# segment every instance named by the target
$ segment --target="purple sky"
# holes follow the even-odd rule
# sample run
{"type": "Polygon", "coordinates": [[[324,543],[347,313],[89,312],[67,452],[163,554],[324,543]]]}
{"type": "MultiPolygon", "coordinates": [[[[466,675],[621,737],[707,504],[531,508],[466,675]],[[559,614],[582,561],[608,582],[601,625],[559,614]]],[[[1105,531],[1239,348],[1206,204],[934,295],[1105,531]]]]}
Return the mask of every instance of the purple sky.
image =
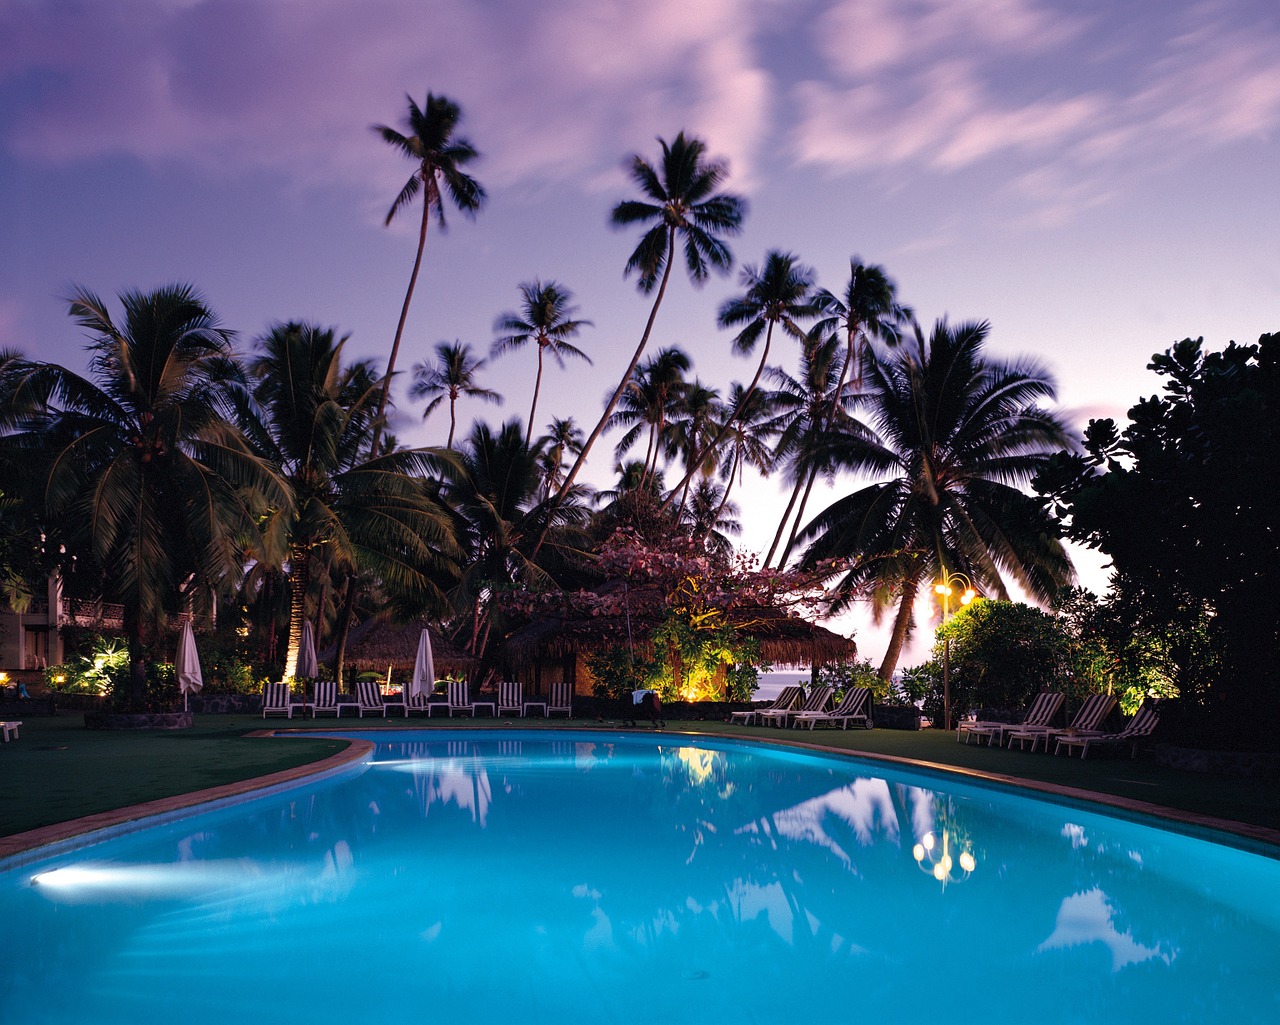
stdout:
{"type": "MultiPolygon", "coordinates": [[[[246,346],[274,320],[305,317],[351,333],[353,354],[386,357],[413,257],[416,209],[385,230],[384,213],[412,167],[368,130],[373,122],[399,124],[410,92],[421,105],[429,89],[459,101],[491,202],[475,224],[454,216],[447,236],[432,235],[400,362],[405,371],[441,340],[461,339],[486,353],[495,315],[516,305],[520,281],[555,278],[574,291],[582,316],[596,323],[579,341],[596,362],[546,381],[537,419],[570,414],[589,427],[638,338],[649,304],[621,274],[637,235],[607,227],[610,206],[631,194],[621,163],[683,129],[706,139],[752,207],[734,255],[755,264],[770,247],[794,251],[837,291],[852,254],[884,265],[927,326],[936,318],[990,319],[995,352],[1039,355],[1058,375],[1063,409],[1074,421],[1121,413],[1158,383],[1144,368],[1151,354],[1190,334],[1217,346],[1280,328],[1280,60],[1280,8],[1271,0],[1038,3],[1034,0],[650,0],[646,4],[583,0],[361,0],[0,0],[0,344],[83,369],[83,342],[60,300],[74,282],[106,295],[178,280],[196,283],[246,346]]],[[[736,274],[697,291],[678,281],[660,315],[652,346],[685,346],[700,378],[722,390],[751,370],[714,326],[715,307],[737,288],[736,274]]],[[[508,396],[504,407],[462,407],[460,418],[526,416],[535,357],[523,351],[495,361],[485,383],[508,396]]],[[[774,484],[756,483],[744,503],[747,546],[767,546],[781,506],[774,484]]],[[[401,388],[402,439],[442,444],[448,427],[444,411],[425,424],[401,388]]],[[[607,449],[586,473],[598,485],[611,478],[607,449]]],[[[1081,559],[1084,581],[1101,588],[1097,559],[1081,559]]],[[[878,658],[880,642],[863,630],[864,651],[878,658]]]]}

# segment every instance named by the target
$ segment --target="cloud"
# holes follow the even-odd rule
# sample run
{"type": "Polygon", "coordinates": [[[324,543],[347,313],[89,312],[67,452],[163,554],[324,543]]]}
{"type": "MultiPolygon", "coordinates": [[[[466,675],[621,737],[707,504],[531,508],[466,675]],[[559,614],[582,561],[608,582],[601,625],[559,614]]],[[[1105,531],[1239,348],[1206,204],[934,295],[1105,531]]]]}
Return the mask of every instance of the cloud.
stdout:
{"type": "Polygon", "coordinates": [[[463,105],[465,133],[482,153],[485,182],[525,182],[615,172],[627,152],[647,148],[647,141],[688,128],[744,172],[766,129],[768,78],[753,61],[751,0],[659,1],[644,5],[588,0],[478,5],[461,0],[370,0],[357,6],[340,0],[184,0],[130,0],[104,5],[85,0],[55,6],[0,0],[0,94],[10,112],[6,144],[27,160],[66,165],[122,153],[153,164],[189,166],[216,178],[264,168],[300,185],[365,182],[378,175],[377,195],[397,188],[407,167],[389,160],[368,128],[373,122],[400,123],[408,91],[421,104],[428,89],[447,94],[463,105]]]}
{"type": "Polygon", "coordinates": [[[913,167],[931,174],[949,174],[980,165],[996,167],[993,186],[1003,186],[1025,205],[1025,226],[1052,226],[1112,199],[1154,169],[1240,141],[1270,139],[1280,127],[1280,68],[1274,61],[1280,34],[1274,15],[1236,3],[1178,4],[1132,25],[1120,7],[1093,21],[1033,0],[852,0],[833,4],[815,23],[815,44],[827,65],[795,84],[792,94],[798,113],[793,138],[797,162],[842,174],[913,167]]]}

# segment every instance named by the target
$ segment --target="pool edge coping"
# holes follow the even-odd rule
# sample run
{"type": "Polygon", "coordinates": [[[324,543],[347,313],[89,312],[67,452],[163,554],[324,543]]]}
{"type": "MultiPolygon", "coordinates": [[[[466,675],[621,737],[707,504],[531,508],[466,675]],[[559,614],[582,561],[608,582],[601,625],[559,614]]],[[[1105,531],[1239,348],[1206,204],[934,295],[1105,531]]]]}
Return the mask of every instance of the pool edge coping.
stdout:
{"type": "MultiPolygon", "coordinates": [[[[1235,837],[1245,844],[1265,846],[1273,857],[1280,857],[1280,830],[1219,818],[1129,798],[976,769],[953,766],[896,755],[852,751],[807,740],[782,737],[766,737],[733,731],[706,732],[695,729],[661,730],[667,735],[713,739],[724,738],[818,751],[843,757],[882,762],[1034,793],[1075,804],[1098,805],[1130,815],[1164,821],[1197,831],[1208,831],[1235,837]]],[[[372,740],[352,739],[344,750],[321,760],[259,777],[99,813],[0,838],[0,864],[78,837],[210,803],[290,784],[306,778],[337,771],[371,755],[375,745],[372,740]]],[[[256,738],[280,738],[276,729],[257,729],[245,735],[256,738]]],[[[583,733],[614,731],[616,727],[583,726],[574,729],[583,733]]]]}
{"type": "MultiPolygon", "coordinates": [[[[318,761],[260,776],[81,817],[0,838],[0,864],[10,865],[17,860],[29,860],[24,857],[81,836],[130,825],[197,806],[289,785],[309,777],[339,771],[369,756],[376,747],[371,740],[351,739],[343,750],[318,761]]],[[[253,738],[279,738],[277,730],[257,729],[244,735],[253,738]]]]}

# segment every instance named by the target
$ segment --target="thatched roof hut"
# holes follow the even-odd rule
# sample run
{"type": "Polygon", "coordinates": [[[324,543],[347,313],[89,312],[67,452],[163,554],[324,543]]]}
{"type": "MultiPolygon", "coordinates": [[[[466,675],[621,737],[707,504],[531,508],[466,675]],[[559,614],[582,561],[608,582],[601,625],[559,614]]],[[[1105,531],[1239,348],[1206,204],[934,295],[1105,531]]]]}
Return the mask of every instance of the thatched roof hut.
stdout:
{"type": "MultiPolygon", "coordinates": [[[[443,635],[435,624],[421,619],[402,624],[395,624],[387,620],[375,618],[362,623],[352,631],[348,641],[345,656],[346,664],[358,671],[385,672],[389,665],[396,672],[412,672],[422,629],[427,628],[430,633],[434,664],[437,676],[456,671],[467,671],[475,665],[475,659],[461,650],[443,635]]],[[[333,648],[321,654],[321,661],[331,659],[335,653],[333,648]]]]}
{"type": "MultiPolygon", "coordinates": [[[[610,616],[571,617],[551,615],[534,622],[508,638],[504,651],[516,668],[566,660],[574,661],[578,656],[631,640],[638,650],[647,650],[649,639],[659,624],[657,618],[635,615],[630,617],[610,616]]],[[[741,635],[755,638],[760,643],[762,656],[772,664],[822,664],[854,658],[858,649],[854,640],[778,608],[738,608],[729,613],[729,618],[741,635]]]]}

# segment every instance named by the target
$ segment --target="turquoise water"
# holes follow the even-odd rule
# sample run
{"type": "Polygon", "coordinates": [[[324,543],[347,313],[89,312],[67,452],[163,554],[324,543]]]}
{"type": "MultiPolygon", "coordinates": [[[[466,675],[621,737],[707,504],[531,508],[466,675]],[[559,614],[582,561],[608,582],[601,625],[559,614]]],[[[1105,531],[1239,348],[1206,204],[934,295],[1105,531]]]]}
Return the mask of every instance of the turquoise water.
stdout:
{"type": "Polygon", "coordinates": [[[837,757],[677,736],[453,731],[380,733],[372,761],[339,777],[139,831],[0,874],[0,1021],[7,1023],[404,1022],[933,1022],[943,1018],[1000,1022],[1280,1022],[1280,860],[1086,811],[837,757]]]}

